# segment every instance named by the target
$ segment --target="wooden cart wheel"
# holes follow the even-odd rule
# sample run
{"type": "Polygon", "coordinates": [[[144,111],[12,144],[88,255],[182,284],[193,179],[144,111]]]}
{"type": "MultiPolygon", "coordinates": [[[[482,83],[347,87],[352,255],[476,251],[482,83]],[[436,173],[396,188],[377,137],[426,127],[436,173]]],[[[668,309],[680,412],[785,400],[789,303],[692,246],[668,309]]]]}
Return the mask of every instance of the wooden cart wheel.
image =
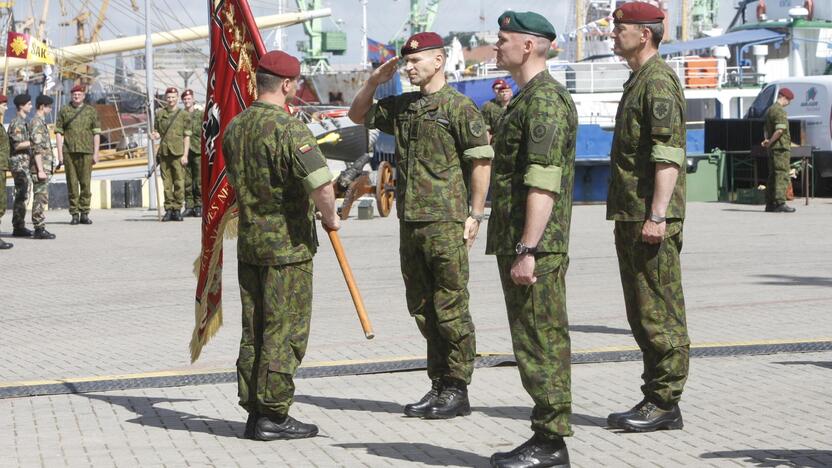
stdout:
{"type": "Polygon", "coordinates": [[[391,211],[394,201],[395,182],[393,178],[393,169],[391,164],[387,161],[382,161],[379,165],[377,171],[376,199],[379,213],[381,217],[387,217],[391,211]]]}

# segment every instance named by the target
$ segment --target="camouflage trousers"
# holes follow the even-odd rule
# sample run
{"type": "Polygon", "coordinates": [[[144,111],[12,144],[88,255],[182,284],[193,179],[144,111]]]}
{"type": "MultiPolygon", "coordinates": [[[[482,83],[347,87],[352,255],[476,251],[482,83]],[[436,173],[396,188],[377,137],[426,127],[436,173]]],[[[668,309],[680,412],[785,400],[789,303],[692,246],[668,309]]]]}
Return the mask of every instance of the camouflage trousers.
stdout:
{"type": "Polygon", "coordinates": [[[184,187],[184,202],[186,208],[202,207],[201,184],[201,153],[190,151],[187,165],[184,169],[185,174],[184,187]]]}
{"type": "Polygon", "coordinates": [[[13,179],[15,184],[14,193],[14,198],[12,224],[14,228],[25,228],[26,204],[28,198],[30,183],[30,171],[28,169],[20,171],[16,170],[12,171],[13,179]]]}
{"type": "Polygon", "coordinates": [[[675,404],[680,400],[689,370],[689,345],[679,256],[682,246],[682,221],[672,221],[667,223],[667,234],[661,244],[653,245],[643,242],[641,238],[642,222],[615,222],[615,241],[628,321],[634,337],[643,355],[642,393],[650,400],[659,405],[675,404]]]}
{"type": "Polygon", "coordinates": [[[76,153],[68,153],[64,157],[66,181],[69,203],[69,213],[72,215],[83,213],[89,213],[91,200],[91,178],[92,158],[92,154],[76,153]]]}
{"type": "Polygon", "coordinates": [[[32,180],[33,194],[32,210],[31,215],[32,222],[35,228],[41,228],[45,226],[45,212],[48,206],[48,197],[49,181],[52,175],[50,171],[46,170],[47,179],[43,181],[38,180],[36,173],[31,176],[32,180]]]}
{"type": "Polygon", "coordinates": [[[567,254],[538,254],[535,267],[536,283],[530,286],[518,286],[512,281],[510,271],[516,256],[498,256],[497,260],[511,333],[513,349],[524,388],[532,398],[534,405],[531,417],[532,431],[548,438],[572,435],[569,419],[571,412],[571,353],[566,302],[565,277],[569,261],[567,254]]]}
{"type": "Polygon", "coordinates": [[[164,206],[165,210],[181,210],[184,199],[185,169],[180,162],[181,156],[165,154],[158,154],[164,190],[164,206]]]}
{"type": "Polygon", "coordinates": [[[771,150],[769,162],[770,165],[766,188],[766,202],[770,205],[778,205],[786,202],[786,194],[789,183],[790,159],[790,152],[787,150],[771,150]]]}
{"type": "Polygon", "coordinates": [[[468,307],[469,294],[467,287],[469,275],[468,252],[463,239],[463,224],[451,222],[400,222],[400,263],[406,291],[406,298],[409,312],[414,318],[420,331],[426,340],[427,348],[427,369],[430,380],[444,379],[470,383],[476,351],[475,331],[468,307]]]}
{"type": "Polygon", "coordinates": [[[0,169],[0,221],[5,213],[7,204],[6,185],[6,179],[7,169],[0,169]]]}
{"type": "Polygon", "coordinates": [[[293,401],[295,388],[293,377],[305,354],[310,329],[312,294],[312,260],[277,266],[260,266],[238,261],[238,271],[242,308],[242,333],[237,363],[238,391],[240,405],[248,411],[279,418],[286,416],[293,401]]]}

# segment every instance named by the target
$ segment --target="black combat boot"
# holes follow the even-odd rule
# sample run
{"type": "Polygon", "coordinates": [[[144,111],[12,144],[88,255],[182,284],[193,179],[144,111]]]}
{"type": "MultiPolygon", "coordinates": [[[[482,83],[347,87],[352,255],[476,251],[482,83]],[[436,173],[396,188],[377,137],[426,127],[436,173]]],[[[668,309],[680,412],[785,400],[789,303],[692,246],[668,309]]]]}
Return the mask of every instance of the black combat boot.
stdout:
{"type": "Polygon", "coordinates": [[[290,416],[286,416],[282,419],[260,416],[257,421],[254,432],[254,439],[264,441],[310,438],[318,435],[318,427],[312,424],[307,424],[296,420],[290,416]]]}
{"type": "Polygon", "coordinates": [[[3,241],[5,240],[0,239],[0,250],[7,250],[12,248],[13,246],[13,244],[3,241]]]}
{"type": "Polygon", "coordinates": [[[450,419],[459,416],[468,416],[471,412],[470,406],[467,394],[467,387],[462,381],[444,382],[443,388],[436,400],[426,411],[424,417],[426,419],[450,419]]]}
{"type": "Polygon", "coordinates": [[[255,439],[255,430],[259,416],[256,412],[250,412],[248,415],[245,426],[244,434],[244,438],[249,439],[255,439]]]}
{"type": "Polygon", "coordinates": [[[623,412],[613,413],[609,414],[607,418],[607,426],[613,428],[619,428],[619,423],[621,419],[633,416],[648,402],[644,399],[629,410],[623,412]]]}
{"type": "Polygon", "coordinates": [[[172,212],[172,220],[175,221],[183,221],[183,218],[181,213],[179,209],[173,209],[172,212]]]}
{"type": "Polygon", "coordinates": [[[71,217],[70,225],[78,225],[80,221],[79,219],[79,215],[77,214],[73,214],[71,217]]]}
{"type": "Polygon", "coordinates": [[[436,379],[432,381],[431,388],[418,402],[409,404],[404,407],[404,415],[411,417],[423,417],[427,409],[434,404],[442,389],[442,383],[440,379],[436,379]]]}
{"type": "Polygon", "coordinates": [[[570,464],[568,451],[564,441],[561,437],[551,439],[535,434],[531,439],[509,452],[500,452],[493,454],[490,460],[491,466],[497,468],[531,468],[546,467],[569,468],[570,464]]]}
{"type": "Polygon", "coordinates": [[[198,206],[193,209],[194,214],[192,216],[201,218],[202,216],[202,207],[198,206]]]}
{"type": "Polygon", "coordinates": [[[173,218],[173,214],[172,210],[166,210],[165,214],[162,218],[161,221],[163,222],[167,222],[172,220],[173,218]]]}
{"type": "Polygon", "coordinates": [[[679,408],[677,404],[672,405],[666,409],[662,408],[649,401],[640,407],[636,413],[619,419],[617,427],[626,431],[639,432],[650,432],[663,429],[671,430],[683,428],[683,419],[679,408]]]}
{"type": "Polygon", "coordinates": [[[192,208],[186,208],[186,209],[182,215],[184,217],[193,217],[194,215],[194,209],[192,208]]]}
{"type": "Polygon", "coordinates": [[[13,230],[12,236],[15,237],[31,237],[33,234],[33,232],[24,226],[25,227],[14,227],[13,230]]]}
{"type": "Polygon", "coordinates": [[[88,213],[81,213],[80,216],[80,221],[79,219],[80,224],[89,225],[93,223],[89,217],[88,213]]]}
{"type": "Polygon", "coordinates": [[[789,206],[785,203],[782,203],[775,206],[774,207],[772,211],[774,212],[783,213],[791,213],[796,211],[797,210],[793,207],[789,206]]]}
{"type": "Polygon", "coordinates": [[[34,239],[40,239],[49,240],[57,238],[55,235],[49,232],[43,227],[36,227],[33,236],[34,239]]]}

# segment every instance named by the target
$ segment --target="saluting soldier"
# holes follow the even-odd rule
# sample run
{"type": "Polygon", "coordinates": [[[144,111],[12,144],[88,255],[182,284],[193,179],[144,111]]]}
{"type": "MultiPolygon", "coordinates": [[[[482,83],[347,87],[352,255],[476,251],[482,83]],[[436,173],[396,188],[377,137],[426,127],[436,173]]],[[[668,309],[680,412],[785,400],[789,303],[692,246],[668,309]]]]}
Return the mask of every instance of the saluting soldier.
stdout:
{"type": "Polygon", "coordinates": [[[190,123],[189,127],[191,132],[190,137],[188,160],[185,169],[184,195],[185,209],[183,216],[188,217],[202,217],[201,172],[201,141],[203,117],[203,113],[195,108],[194,92],[190,89],[186,89],[181,96],[185,110],[188,114],[190,123]]]}
{"type": "Polygon", "coordinates": [[[335,209],[334,193],[331,182],[332,176],[311,132],[304,124],[286,112],[284,105],[296,94],[300,65],[297,59],[281,51],[272,51],[261,57],[256,73],[257,101],[230,122],[224,135],[222,147],[227,165],[229,182],[236,192],[239,211],[238,274],[242,305],[242,333],[237,368],[240,405],[249,413],[244,437],[262,440],[295,439],[315,436],[319,429],[314,425],[300,422],[288,415],[295,389],[293,377],[304,356],[308,339],[312,306],[313,257],[317,247],[312,201],[321,213],[323,226],[330,230],[339,230],[340,222],[335,209]]]}
{"type": "Polygon", "coordinates": [[[481,112],[484,118],[486,124],[489,137],[489,141],[492,141],[495,129],[500,118],[501,118],[513,96],[513,91],[510,85],[503,79],[496,79],[492,84],[492,89],[494,93],[495,97],[482,105],[481,112]]]}
{"type": "Polygon", "coordinates": [[[565,278],[569,261],[568,252],[574,171],[577,113],[569,92],[549,74],[545,59],[557,34],[550,22],[536,12],[507,12],[498,18],[497,66],[509,72],[520,89],[495,127],[493,143],[495,154],[493,165],[492,210],[489,220],[486,253],[496,255],[510,327],[514,352],[523,385],[534,402],[531,418],[532,438],[510,452],[496,453],[491,457],[492,466],[501,467],[569,466],[569,455],[563,438],[572,435],[569,419],[571,412],[570,341],[566,303],[565,278]]]}
{"type": "Polygon", "coordinates": [[[55,239],[55,235],[45,229],[45,213],[48,203],[48,192],[49,182],[54,168],[53,163],[54,155],[49,130],[44,118],[52,112],[53,99],[45,95],[39,95],[36,99],[36,112],[29,124],[33,162],[32,181],[33,185],[32,221],[34,228],[34,239],[55,239]]]}
{"type": "Polygon", "coordinates": [[[62,107],[56,120],[55,128],[58,164],[64,164],[71,219],[70,225],[84,224],[88,225],[93,223],[89,217],[91,198],[91,166],[99,161],[99,153],[101,126],[98,114],[94,107],[85,103],[85,87],[76,84],[71,90],[70,105],[62,107]]]}
{"type": "Polygon", "coordinates": [[[191,130],[189,114],[178,108],[179,91],[174,87],[166,88],[165,97],[165,107],[156,112],[155,117],[153,138],[160,141],[157,153],[164,189],[164,207],[166,212],[161,221],[182,221],[181,209],[184,201],[185,169],[188,163],[191,130]]]}
{"type": "MultiPolygon", "coordinates": [[[[6,191],[6,172],[10,167],[9,163],[10,147],[9,138],[4,125],[2,125],[2,117],[5,113],[7,109],[7,95],[0,95],[0,220],[5,213],[7,204],[6,191]]],[[[6,242],[0,238],[0,250],[5,250],[13,248],[13,244],[6,242]]]]}
{"type": "Polygon", "coordinates": [[[764,116],[765,138],[760,145],[769,150],[770,154],[769,163],[769,171],[766,194],[766,212],[783,212],[787,213],[796,212],[795,208],[786,204],[786,193],[789,183],[790,159],[790,148],[791,142],[787,114],[784,108],[795,98],[793,92],[787,88],[781,88],[778,92],[777,99],[767,110],[764,116]]]}
{"type": "Polygon", "coordinates": [[[629,411],[610,414],[607,420],[609,426],[626,430],[643,432],[661,429],[682,429],[683,421],[678,404],[688,375],[689,347],[679,256],[682,246],[682,231],[685,214],[685,169],[686,154],[685,101],[681,85],[675,73],[657,54],[662,39],[664,15],[660,9],[647,3],[630,2],[614,10],[614,53],[624,58],[632,70],[618,107],[611,153],[611,175],[607,204],[607,219],[615,222],[614,234],[627,317],[634,337],[643,354],[643,400],[629,411]]]}
{"type": "Polygon", "coordinates": [[[13,101],[18,111],[10,123],[8,131],[11,149],[11,169],[15,185],[12,224],[13,224],[13,237],[31,237],[33,232],[25,227],[26,206],[32,174],[31,141],[26,118],[32,107],[31,96],[27,94],[22,94],[14,97],[13,101]]]}
{"type": "Polygon", "coordinates": [[[419,91],[385,98],[373,105],[373,96],[377,87],[392,77],[399,59],[393,58],[375,70],[356,96],[349,111],[349,117],[355,122],[394,135],[396,143],[396,199],[400,228],[400,260],[409,311],[427,342],[427,365],[431,388],[420,401],[404,406],[406,416],[442,419],[471,414],[466,387],[470,384],[475,356],[475,331],[468,305],[468,250],[476,238],[483,215],[493,150],[488,144],[485,124],[479,111],[471,100],[447,85],[444,74],[445,56],[442,38],[434,32],[414,34],[402,45],[401,52],[406,72],[412,84],[419,86],[419,91]],[[462,166],[463,161],[472,161],[470,210],[462,166]]]}

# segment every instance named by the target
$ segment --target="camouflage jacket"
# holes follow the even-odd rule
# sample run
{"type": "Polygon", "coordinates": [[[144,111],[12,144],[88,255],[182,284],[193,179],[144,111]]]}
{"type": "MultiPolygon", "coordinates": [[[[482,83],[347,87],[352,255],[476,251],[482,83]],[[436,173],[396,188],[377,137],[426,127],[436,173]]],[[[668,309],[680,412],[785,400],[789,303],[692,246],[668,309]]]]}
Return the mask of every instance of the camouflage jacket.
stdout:
{"type": "Polygon", "coordinates": [[[480,109],[487,127],[487,129],[493,133],[501,116],[503,115],[506,109],[495,98],[485,103],[480,109]]]}
{"type": "Polygon", "coordinates": [[[191,120],[187,112],[179,108],[175,108],[171,110],[167,108],[162,108],[157,111],[155,115],[154,129],[160,134],[161,140],[159,143],[159,155],[174,156],[182,156],[184,152],[184,138],[191,136],[191,120]]]}
{"type": "Polygon", "coordinates": [[[36,114],[29,123],[30,136],[32,147],[32,154],[41,156],[44,170],[48,172],[52,172],[54,155],[49,130],[45,121],[36,114]]]}
{"type": "Polygon", "coordinates": [[[16,143],[26,142],[30,140],[30,135],[28,126],[24,118],[17,116],[11,120],[9,127],[8,132],[11,151],[10,164],[11,171],[16,172],[29,172],[31,163],[30,149],[26,149],[17,151],[14,148],[16,143]]]}
{"type": "Polygon", "coordinates": [[[280,107],[258,101],[234,118],[227,127],[222,144],[230,184],[235,189],[239,211],[238,260],[257,265],[282,265],[311,259],[317,247],[312,204],[309,198],[309,193],[332,180],[332,176],[312,134],[307,127],[280,107]]]}
{"type": "Polygon", "coordinates": [[[94,150],[94,136],[101,133],[101,126],[98,114],[94,107],[83,103],[78,109],[71,104],[62,107],[58,114],[55,124],[55,134],[63,134],[63,152],[69,153],[93,154],[94,150]]]}
{"type": "Polygon", "coordinates": [[[670,219],[683,219],[685,212],[686,133],[685,124],[685,101],[681,86],[675,72],[656,54],[627,79],[618,108],[611,152],[611,173],[607,203],[607,219],[618,221],[643,221],[649,216],[653,197],[656,166],[657,162],[676,164],[680,168],[676,184],[666,211],[666,217],[670,219]]]}
{"type": "MultiPolygon", "coordinates": [[[[10,144],[8,134],[4,126],[0,122],[0,171],[7,170],[9,169],[10,159],[10,144]]],[[[5,177],[5,174],[0,174],[0,177],[5,177]]]]}
{"type": "Polygon", "coordinates": [[[773,150],[789,150],[791,143],[787,114],[785,110],[779,103],[775,102],[767,110],[764,116],[764,128],[766,138],[770,138],[776,130],[783,129],[783,132],[778,140],[769,147],[773,150]]]}
{"type": "Polygon", "coordinates": [[[197,154],[201,153],[201,142],[202,132],[203,116],[204,116],[203,112],[195,108],[190,114],[190,132],[191,130],[189,152],[197,154]]]}
{"type": "Polygon", "coordinates": [[[555,202],[547,225],[537,247],[539,252],[567,253],[568,249],[571,215],[577,128],[577,112],[569,92],[546,71],[542,71],[528,82],[511,101],[494,134],[493,142],[495,153],[492,172],[492,209],[488,224],[486,254],[515,255],[515,246],[521,239],[525,225],[527,197],[530,187],[555,193],[555,202]]]}
{"type": "Polygon", "coordinates": [[[366,116],[365,125],[368,129],[376,128],[395,137],[396,145],[397,169],[396,180],[396,200],[398,217],[404,221],[446,221],[463,222],[468,215],[468,195],[463,175],[462,164],[463,159],[492,159],[493,151],[488,144],[485,124],[481,114],[472,101],[446,84],[436,93],[424,96],[420,91],[385,98],[374,104],[366,116]]]}

